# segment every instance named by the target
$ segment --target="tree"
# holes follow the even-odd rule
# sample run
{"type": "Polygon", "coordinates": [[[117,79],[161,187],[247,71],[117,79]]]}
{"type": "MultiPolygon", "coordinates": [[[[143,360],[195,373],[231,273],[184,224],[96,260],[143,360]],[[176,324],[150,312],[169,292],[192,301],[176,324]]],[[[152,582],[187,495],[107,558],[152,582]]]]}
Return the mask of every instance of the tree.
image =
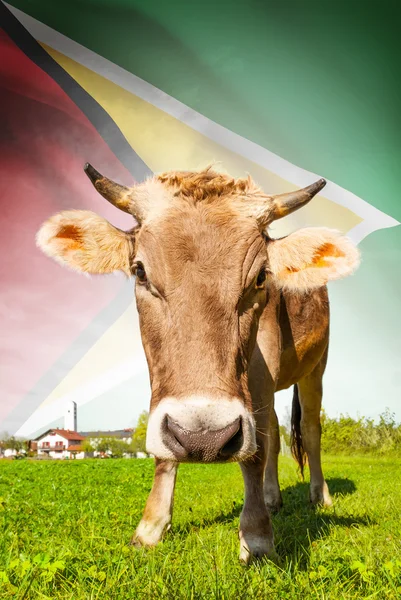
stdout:
{"type": "Polygon", "coordinates": [[[287,432],[291,432],[291,407],[292,406],[288,405],[285,408],[284,415],[282,420],[282,425],[287,432]]]}
{"type": "Polygon", "coordinates": [[[109,445],[109,452],[110,450],[112,456],[116,458],[120,458],[122,457],[124,453],[128,453],[129,452],[129,448],[128,444],[124,441],[120,439],[116,438],[110,438],[109,445]]]}
{"type": "Polygon", "coordinates": [[[289,447],[291,446],[291,438],[290,433],[287,428],[283,425],[279,425],[280,443],[282,439],[283,440],[286,446],[289,447]]]}
{"type": "Polygon", "coordinates": [[[111,436],[100,436],[96,439],[89,443],[90,447],[98,452],[111,455],[113,457],[117,458],[122,457],[124,453],[129,453],[130,451],[129,445],[124,441],[115,437],[111,436]]]}
{"type": "Polygon", "coordinates": [[[110,437],[106,436],[99,436],[96,441],[95,445],[96,451],[101,453],[105,453],[109,452],[110,441],[110,437]]]}
{"type": "Polygon", "coordinates": [[[6,435],[3,439],[1,443],[1,445],[4,450],[6,449],[10,449],[15,450],[19,452],[26,449],[26,442],[24,439],[18,438],[13,437],[15,436],[10,436],[6,435]]]}
{"type": "Polygon", "coordinates": [[[82,448],[85,453],[89,453],[94,452],[95,448],[91,439],[87,438],[82,442],[82,448]]]}
{"type": "Polygon", "coordinates": [[[133,431],[132,441],[130,445],[130,450],[132,453],[141,452],[146,452],[146,435],[149,416],[148,411],[143,411],[140,415],[138,419],[137,425],[134,432],[133,431]]]}

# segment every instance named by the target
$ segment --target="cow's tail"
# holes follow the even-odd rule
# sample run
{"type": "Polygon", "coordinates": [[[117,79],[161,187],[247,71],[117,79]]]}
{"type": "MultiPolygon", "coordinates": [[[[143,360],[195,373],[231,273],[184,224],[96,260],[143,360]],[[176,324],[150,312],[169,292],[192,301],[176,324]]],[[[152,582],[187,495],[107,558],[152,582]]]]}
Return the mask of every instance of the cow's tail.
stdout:
{"type": "Polygon", "coordinates": [[[304,479],[304,468],[306,461],[306,456],[302,441],[301,426],[301,407],[299,397],[298,385],[295,383],[294,388],[292,405],[291,424],[291,451],[294,458],[297,462],[299,466],[302,479],[304,479]]]}

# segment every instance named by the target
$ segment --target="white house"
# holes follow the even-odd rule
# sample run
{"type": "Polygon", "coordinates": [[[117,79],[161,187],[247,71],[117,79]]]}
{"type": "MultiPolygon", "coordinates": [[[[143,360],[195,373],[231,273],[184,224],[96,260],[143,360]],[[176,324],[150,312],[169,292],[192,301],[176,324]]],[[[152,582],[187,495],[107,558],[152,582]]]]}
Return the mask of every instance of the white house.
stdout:
{"type": "Polygon", "coordinates": [[[85,439],[85,437],[75,431],[55,428],[57,429],[50,429],[36,438],[31,443],[32,446],[36,446],[37,450],[38,456],[49,456],[50,458],[57,459],[75,458],[80,459],[85,458],[85,453],[82,448],[82,443],[85,439]]]}
{"type": "Polygon", "coordinates": [[[3,454],[5,458],[10,458],[16,456],[17,456],[18,452],[16,449],[8,448],[6,448],[3,454]]]}

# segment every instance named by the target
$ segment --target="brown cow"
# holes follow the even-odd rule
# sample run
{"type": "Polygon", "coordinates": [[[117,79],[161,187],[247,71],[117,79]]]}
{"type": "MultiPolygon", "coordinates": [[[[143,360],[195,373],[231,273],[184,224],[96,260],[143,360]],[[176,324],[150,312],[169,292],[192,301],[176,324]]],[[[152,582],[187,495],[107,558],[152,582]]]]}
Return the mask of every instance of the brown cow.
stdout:
{"type": "Polygon", "coordinates": [[[327,358],[329,330],[329,306],[326,282],[351,274],[360,261],[358,251],[346,237],[326,228],[305,228],[281,239],[271,239],[266,231],[270,223],[305,205],[326,183],[323,179],[302,190],[278,196],[268,196],[250,179],[234,179],[209,169],[198,172],[175,172],[156,176],[130,189],[104,178],[89,164],[84,168],[98,192],[117,207],[133,215],[139,224],[127,233],[117,229],[102,218],[88,211],[64,211],[50,218],[38,232],[37,243],[45,253],[65,265],[85,273],[110,273],[119,269],[129,276],[136,273],[136,300],[140,318],[141,334],[149,368],[152,394],[146,448],[157,458],[154,484],[132,542],[152,546],[160,541],[171,520],[177,463],[239,461],[245,482],[245,500],[240,519],[240,558],[247,563],[252,556],[271,555],[274,551],[272,527],[268,509],[278,509],[281,503],[277,466],[279,447],[278,423],[274,408],[274,391],[294,386],[293,419],[294,453],[303,469],[305,448],[311,475],[310,501],[330,505],[331,499],[322,473],[320,454],[320,416],[323,375],[327,358]]]}

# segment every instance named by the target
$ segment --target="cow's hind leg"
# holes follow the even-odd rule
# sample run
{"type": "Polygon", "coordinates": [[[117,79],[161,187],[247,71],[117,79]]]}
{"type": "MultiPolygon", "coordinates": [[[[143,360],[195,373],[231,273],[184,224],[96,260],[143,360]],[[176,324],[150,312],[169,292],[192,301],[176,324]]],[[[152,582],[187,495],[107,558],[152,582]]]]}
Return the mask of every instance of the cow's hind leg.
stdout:
{"type": "Polygon", "coordinates": [[[275,556],[272,525],[269,513],[265,503],[263,491],[263,482],[266,459],[266,433],[258,432],[257,439],[258,445],[258,449],[255,455],[250,459],[240,464],[244,480],[245,488],[245,499],[243,509],[240,518],[240,529],[239,533],[240,541],[240,560],[248,564],[253,556],[257,558],[267,555],[271,557],[275,556]]]}
{"type": "MultiPolygon", "coordinates": [[[[332,506],[332,501],[329,492],[327,484],[324,479],[321,464],[321,429],[320,416],[322,397],[322,380],[325,364],[324,360],[316,366],[313,372],[298,382],[299,400],[301,411],[301,416],[300,423],[303,447],[307,455],[310,472],[310,499],[312,504],[321,504],[325,506],[332,506]]],[[[296,394],[294,394],[294,403],[297,402],[296,394]]]]}
{"type": "Polygon", "coordinates": [[[267,443],[267,463],[265,472],[264,489],[264,497],[266,505],[272,512],[276,512],[281,508],[283,503],[279,485],[278,474],[278,459],[280,447],[279,424],[275,410],[272,407],[269,420],[269,429],[267,443]]]}
{"type": "Polygon", "coordinates": [[[162,538],[163,534],[170,524],[172,518],[173,500],[177,469],[177,463],[168,461],[163,461],[156,459],[155,475],[152,489],[148,498],[142,519],[138,525],[131,542],[134,546],[155,546],[162,538]]]}

